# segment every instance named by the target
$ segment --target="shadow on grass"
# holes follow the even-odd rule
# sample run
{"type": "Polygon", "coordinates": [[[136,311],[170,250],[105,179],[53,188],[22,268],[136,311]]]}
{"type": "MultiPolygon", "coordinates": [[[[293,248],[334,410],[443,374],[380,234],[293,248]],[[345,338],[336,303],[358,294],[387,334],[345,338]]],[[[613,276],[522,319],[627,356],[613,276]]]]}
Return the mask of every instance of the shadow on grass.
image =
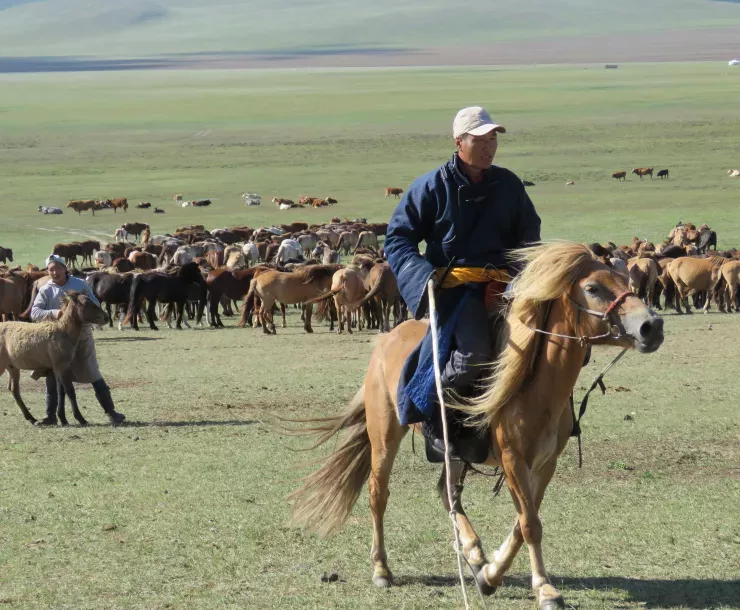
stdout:
{"type": "Polygon", "coordinates": [[[732,608],[740,608],[740,580],[696,579],[677,579],[673,580],[639,579],[606,576],[581,578],[563,577],[553,577],[552,581],[559,587],[574,589],[588,589],[604,591],[617,589],[625,591],[630,595],[631,601],[637,601],[649,608],[662,608],[685,607],[697,609],[703,609],[720,606],[732,608]]]}
{"type": "Polygon", "coordinates": [[[225,426],[245,426],[264,423],[259,420],[251,420],[211,420],[189,421],[163,421],[149,422],[127,421],[122,424],[123,427],[171,427],[175,428],[182,427],[202,427],[225,426]]]}
{"type": "Polygon", "coordinates": [[[119,337],[95,337],[95,342],[125,342],[148,341],[153,341],[162,340],[162,337],[131,336],[121,336],[119,337]]]}
{"type": "MultiPolygon", "coordinates": [[[[647,608],[672,608],[676,607],[698,609],[717,607],[740,608],[740,580],[696,579],[657,580],[651,579],[639,579],[613,576],[575,578],[551,575],[551,580],[568,599],[568,590],[624,591],[630,595],[630,601],[641,603],[647,608]]],[[[460,583],[457,576],[416,575],[397,577],[396,584],[400,586],[422,585],[432,587],[455,587],[460,583]]],[[[529,590],[531,580],[527,577],[513,576],[504,578],[504,585],[515,585],[529,590]]],[[[469,575],[466,571],[466,581],[472,586],[469,575]]]]}

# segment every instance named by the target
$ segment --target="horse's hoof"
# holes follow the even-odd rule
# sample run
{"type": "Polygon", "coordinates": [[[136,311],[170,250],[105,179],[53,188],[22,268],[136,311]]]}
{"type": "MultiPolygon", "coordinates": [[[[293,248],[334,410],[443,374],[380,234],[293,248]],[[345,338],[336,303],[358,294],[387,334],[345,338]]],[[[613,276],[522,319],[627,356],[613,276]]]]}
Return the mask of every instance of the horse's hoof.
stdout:
{"type": "Polygon", "coordinates": [[[87,421],[83,419],[78,420],[79,427],[85,427],[89,425],[87,421]]]}
{"type": "Polygon", "coordinates": [[[57,425],[57,420],[46,417],[39,421],[33,420],[32,422],[34,426],[41,427],[48,427],[57,425]]]}
{"type": "MultiPolygon", "coordinates": [[[[497,589],[497,586],[491,585],[485,580],[484,575],[484,571],[480,568],[483,566],[479,567],[475,577],[478,586],[480,590],[483,595],[488,596],[494,594],[497,589]]],[[[475,566],[472,567],[475,569],[475,566]]]]}
{"type": "Polygon", "coordinates": [[[550,599],[541,600],[538,605],[539,610],[556,610],[565,608],[565,604],[562,596],[550,599]]]}
{"type": "Polygon", "coordinates": [[[372,581],[375,586],[379,588],[390,588],[392,585],[392,578],[390,577],[378,576],[374,576],[372,581]]]}

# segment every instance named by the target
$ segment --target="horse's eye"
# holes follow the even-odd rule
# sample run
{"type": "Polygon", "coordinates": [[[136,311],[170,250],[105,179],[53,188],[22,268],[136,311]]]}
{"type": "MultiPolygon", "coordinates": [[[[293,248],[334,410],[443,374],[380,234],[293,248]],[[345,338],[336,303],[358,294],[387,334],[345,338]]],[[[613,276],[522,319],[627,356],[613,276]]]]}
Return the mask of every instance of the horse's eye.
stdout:
{"type": "Polygon", "coordinates": [[[585,287],[585,291],[590,294],[596,294],[598,291],[598,287],[593,285],[589,285],[585,287]]]}

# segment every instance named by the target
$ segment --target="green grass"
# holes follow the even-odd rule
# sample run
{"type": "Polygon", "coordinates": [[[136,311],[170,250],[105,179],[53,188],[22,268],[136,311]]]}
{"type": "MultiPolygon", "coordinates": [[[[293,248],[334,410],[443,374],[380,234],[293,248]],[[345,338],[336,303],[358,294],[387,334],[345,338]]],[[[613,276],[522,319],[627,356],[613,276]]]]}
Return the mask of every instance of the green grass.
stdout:
{"type": "Polygon", "coordinates": [[[1,12],[0,28],[4,55],[80,55],[127,57],[184,52],[265,51],[302,54],[343,49],[424,48],[518,40],[542,40],[579,36],[732,26],[740,24],[740,8],[732,3],[713,0],[652,0],[648,3],[637,0],[562,0],[550,3],[528,0],[516,2],[472,0],[463,9],[442,0],[429,0],[399,3],[389,0],[330,2],[326,0],[274,0],[268,3],[228,2],[207,3],[196,0],[129,0],[124,3],[108,0],[91,3],[80,0],[44,0],[17,4],[1,12]]]}
{"type": "MultiPolygon", "coordinates": [[[[276,72],[180,72],[14,77],[0,77],[0,245],[14,248],[18,263],[41,262],[54,242],[111,233],[122,220],[150,220],[156,233],[196,221],[212,227],[360,215],[385,221],[395,205],[381,197],[384,186],[406,186],[417,175],[440,164],[453,149],[447,134],[454,110],[467,103],[484,103],[511,132],[502,138],[498,161],[538,184],[530,189],[548,238],[626,242],[634,235],[658,240],[680,219],[707,222],[719,233],[720,246],[738,245],[738,183],[724,173],[738,163],[737,75],[708,65],[649,65],[610,71],[588,68],[276,72]],[[166,207],[161,218],[147,213],[41,216],[34,209],[80,197],[124,196],[166,207]],[[279,212],[268,205],[245,209],[238,196],[245,190],[294,197],[301,192],[335,196],[341,203],[327,210],[279,212]],[[612,181],[612,171],[650,164],[671,169],[671,180],[612,181]],[[180,209],[167,200],[174,193],[214,199],[211,209],[180,209]]],[[[119,409],[129,417],[128,426],[34,430],[24,422],[8,393],[0,394],[0,606],[11,608],[461,608],[448,521],[434,492],[439,470],[404,443],[391,483],[386,535],[390,564],[401,586],[380,592],[370,585],[370,519],[364,492],[346,528],[326,541],[291,527],[286,496],[306,470],[299,462],[322,455],[293,452],[306,444],[282,434],[274,416],[301,417],[339,413],[361,382],[375,338],[370,332],[338,337],[323,326],[307,336],[292,309],[287,328],[271,338],[251,330],[97,333],[99,359],[119,409]],[[322,574],[338,572],[338,583],[321,583],[322,574]]],[[[578,470],[574,444],[568,447],[543,505],[545,561],[554,579],[574,609],[739,608],[737,504],[740,500],[736,352],[740,331],[736,316],[666,316],[666,343],[654,356],[629,355],[607,378],[607,396],[593,396],[584,423],[584,469],[578,470]]],[[[474,475],[466,485],[465,505],[490,554],[505,537],[515,512],[506,493],[491,501],[492,480],[474,475]]],[[[523,551],[489,608],[531,609],[528,558],[523,551]]],[[[90,422],[105,424],[89,386],[80,386],[80,403],[90,422]]],[[[23,392],[33,413],[42,413],[42,386],[23,375],[23,392]]],[[[611,353],[597,349],[576,390],[580,396],[611,353]]]]}

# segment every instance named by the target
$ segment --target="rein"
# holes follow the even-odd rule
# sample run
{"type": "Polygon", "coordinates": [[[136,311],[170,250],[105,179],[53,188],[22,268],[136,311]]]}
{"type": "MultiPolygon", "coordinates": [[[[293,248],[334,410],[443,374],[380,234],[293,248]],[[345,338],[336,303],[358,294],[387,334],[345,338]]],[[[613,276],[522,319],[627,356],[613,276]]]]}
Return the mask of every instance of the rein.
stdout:
{"type": "MultiPolygon", "coordinates": [[[[629,348],[625,347],[600,373],[594,380],[582,400],[577,418],[575,413],[573,392],[570,396],[570,404],[573,420],[573,426],[570,437],[576,437],[578,445],[578,467],[582,468],[582,431],[580,425],[580,421],[586,411],[590,395],[597,386],[601,389],[603,396],[606,392],[606,388],[603,382],[603,376],[622,358],[629,348]]],[[[609,316],[619,308],[628,297],[637,295],[631,291],[624,291],[615,298],[603,312],[585,308],[568,294],[568,298],[576,307],[578,311],[600,318],[604,322],[609,322],[609,316]]],[[[532,331],[546,335],[578,341],[582,348],[592,341],[610,337],[618,340],[623,336],[617,325],[611,324],[607,333],[594,336],[574,336],[555,333],[536,328],[528,327],[532,331]]],[[[576,332],[578,325],[578,317],[576,323],[576,332]]]]}

